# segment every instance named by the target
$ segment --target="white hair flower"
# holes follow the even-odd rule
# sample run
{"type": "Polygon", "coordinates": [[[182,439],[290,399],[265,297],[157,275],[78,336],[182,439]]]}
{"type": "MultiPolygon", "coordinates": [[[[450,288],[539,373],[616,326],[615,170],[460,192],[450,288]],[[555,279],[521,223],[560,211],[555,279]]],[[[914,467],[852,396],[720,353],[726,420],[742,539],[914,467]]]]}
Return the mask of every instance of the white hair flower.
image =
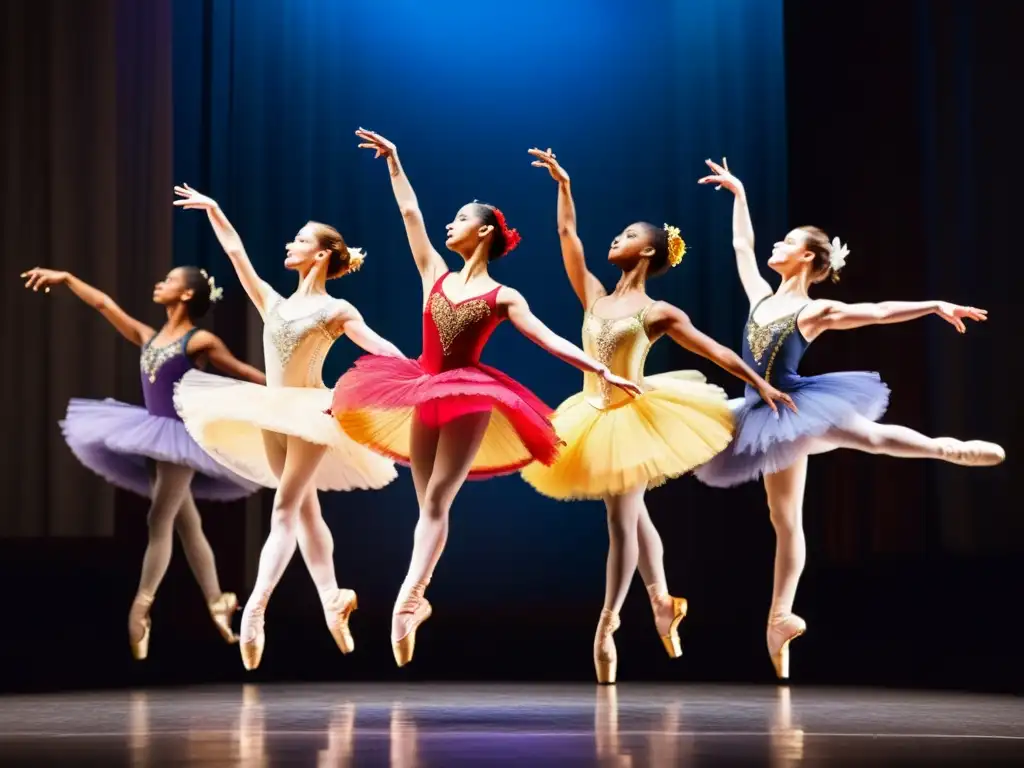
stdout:
{"type": "Polygon", "coordinates": [[[223,296],[223,288],[216,286],[214,278],[211,275],[208,279],[208,284],[210,288],[210,299],[211,303],[217,303],[223,296]]]}
{"type": "Polygon", "coordinates": [[[830,245],[829,265],[834,272],[840,271],[845,265],[847,257],[850,252],[846,245],[841,243],[839,238],[835,236],[830,245]]]}

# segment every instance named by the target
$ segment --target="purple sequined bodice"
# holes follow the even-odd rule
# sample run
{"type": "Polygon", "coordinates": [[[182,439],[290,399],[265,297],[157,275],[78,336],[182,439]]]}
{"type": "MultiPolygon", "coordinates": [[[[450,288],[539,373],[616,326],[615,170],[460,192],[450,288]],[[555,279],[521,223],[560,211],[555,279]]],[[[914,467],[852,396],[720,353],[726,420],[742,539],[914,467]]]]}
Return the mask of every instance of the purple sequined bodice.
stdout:
{"type": "Polygon", "coordinates": [[[143,347],[140,359],[140,367],[143,395],[146,408],[150,414],[180,420],[173,403],[174,385],[194,366],[186,353],[188,342],[198,329],[193,328],[180,339],[164,346],[154,347],[151,339],[143,347]]]}

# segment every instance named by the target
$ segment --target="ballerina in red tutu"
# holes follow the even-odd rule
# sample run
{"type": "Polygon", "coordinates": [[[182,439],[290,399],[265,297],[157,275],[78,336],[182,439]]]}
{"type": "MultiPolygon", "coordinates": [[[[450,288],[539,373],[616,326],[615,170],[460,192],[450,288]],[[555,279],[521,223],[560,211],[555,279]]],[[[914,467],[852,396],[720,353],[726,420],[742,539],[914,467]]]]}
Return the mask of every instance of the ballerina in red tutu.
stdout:
{"type": "Polygon", "coordinates": [[[517,231],[509,228],[500,210],[477,201],[463,206],[447,228],[446,247],[464,258],[463,270],[452,273],[430,242],[417,199],[399,161],[395,144],[363,128],[356,132],[364,147],[387,159],[393,187],[423,286],[423,350],[419,360],[401,360],[372,355],[361,357],[335,386],[332,412],[350,437],[380,454],[411,467],[420,510],[410,568],[397,598],[393,614],[392,646],[399,667],[412,659],[417,627],[430,616],[431,607],[423,595],[446,541],[450,506],[464,481],[513,473],[535,460],[549,465],[556,458],[559,441],[550,422],[552,410],[527,389],[503,373],[480,362],[480,354],[497,325],[505,319],[542,348],[583,371],[596,373],[610,384],[639,395],[639,386],[614,374],[575,345],[555,334],[533,315],[523,295],[492,280],[487,266],[515,248],[521,239],[517,231]]]}

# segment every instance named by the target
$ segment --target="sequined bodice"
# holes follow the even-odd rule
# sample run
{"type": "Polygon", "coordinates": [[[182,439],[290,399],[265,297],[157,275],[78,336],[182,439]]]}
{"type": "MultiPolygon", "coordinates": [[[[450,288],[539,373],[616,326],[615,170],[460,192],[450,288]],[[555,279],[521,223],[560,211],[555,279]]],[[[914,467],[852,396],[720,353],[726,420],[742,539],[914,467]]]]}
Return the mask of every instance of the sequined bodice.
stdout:
{"type": "Polygon", "coordinates": [[[284,317],[280,312],[285,299],[273,293],[269,299],[270,306],[264,320],[263,342],[267,381],[267,386],[323,387],[322,370],[324,359],[337,337],[330,329],[331,311],[336,300],[326,295],[319,305],[307,314],[291,319],[284,317]]]}
{"type": "Polygon", "coordinates": [[[496,300],[500,285],[485,294],[453,303],[443,291],[442,284],[449,273],[445,273],[435,283],[428,298],[423,317],[421,366],[431,374],[476,364],[491,334],[501,320],[496,311],[496,300]]]}
{"type": "MultiPolygon", "coordinates": [[[[644,365],[651,343],[646,332],[645,319],[651,303],[630,316],[613,319],[605,319],[594,315],[592,311],[587,311],[584,319],[582,339],[584,352],[608,367],[612,373],[637,382],[642,382],[644,365]]],[[[583,393],[589,403],[599,409],[611,408],[629,400],[630,396],[609,384],[605,380],[593,373],[585,373],[583,393]]]]}
{"type": "Polygon", "coordinates": [[[143,345],[140,357],[140,373],[145,406],[151,414],[180,420],[173,404],[173,394],[175,385],[193,365],[186,352],[189,340],[199,329],[193,328],[181,338],[168,344],[157,347],[152,343],[156,335],[143,345]]]}
{"type": "MultiPolygon", "coordinates": [[[[803,307],[790,314],[763,324],[756,322],[753,317],[763,300],[752,309],[745,328],[743,351],[743,359],[769,383],[783,390],[800,378],[797,371],[800,362],[809,345],[797,327],[798,318],[803,307]]],[[[757,397],[756,393],[748,386],[748,395],[752,394],[757,397]]]]}

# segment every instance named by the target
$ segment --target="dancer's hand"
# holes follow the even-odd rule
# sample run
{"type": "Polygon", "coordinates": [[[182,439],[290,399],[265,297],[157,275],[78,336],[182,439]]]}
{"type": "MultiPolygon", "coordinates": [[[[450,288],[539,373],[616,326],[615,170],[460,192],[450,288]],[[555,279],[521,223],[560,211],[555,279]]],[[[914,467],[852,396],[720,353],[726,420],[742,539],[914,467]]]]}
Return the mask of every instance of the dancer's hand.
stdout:
{"type": "Polygon", "coordinates": [[[983,322],[987,320],[987,310],[972,307],[957,305],[947,302],[939,301],[934,312],[944,320],[952,325],[961,333],[966,333],[966,327],[963,321],[964,318],[976,321],[983,322]]]}
{"type": "Polygon", "coordinates": [[[773,411],[778,415],[778,409],[777,402],[783,404],[796,414],[798,409],[790,396],[765,382],[762,386],[757,387],[758,394],[773,411]]]}
{"type": "Polygon", "coordinates": [[[59,285],[65,283],[71,275],[67,272],[37,267],[20,274],[21,279],[26,279],[25,287],[37,292],[42,287],[47,294],[52,286],[59,285]]]}
{"type": "Polygon", "coordinates": [[[724,187],[735,194],[739,195],[745,191],[742,182],[728,170],[727,160],[723,158],[722,165],[715,163],[709,159],[705,161],[708,167],[712,170],[713,174],[702,178],[698,180],[698,184],[716,184],[715,189],[718,190],[724,187]]]}
{"type": "Polygon", "coordinates": [[[546,168],[554,180],[560,184],[567,184],[571,181],[568,173],[564,170],[556,160],[556,156],[550,147],[545,151],[537,148],[533,148],[527,151],[536,158],[530,165],[537,167],[546,168]]]}
{"type": "Polygon", "coordinates": [[[623,377],[611,373],[609,369],[605,368],[600,372],[601,378],[608,383],[624,391],[631,396],[637,396],[643,394],[642,388],[637,384],[623,377]]]}
{"type": "Polygon", "coordinates": [[[217,202],[208,196],[204,195],[193,189],[187,183],[180,186],[174,186],[174,193],[182,199],[174,201],[173,205],[187,209],[196,209],[205,210],[216,209],[218,206],[217,202]]]}
{"type": "Polygon", "coordinates": [[[356,136],[363,140],[358,146],[362,148],[375,150],[375,159],[382,157],[388,158],[397,155],[397,150],[396,145],[378,134],[368,130],[361,128],[355,131],[356,136]]]}

